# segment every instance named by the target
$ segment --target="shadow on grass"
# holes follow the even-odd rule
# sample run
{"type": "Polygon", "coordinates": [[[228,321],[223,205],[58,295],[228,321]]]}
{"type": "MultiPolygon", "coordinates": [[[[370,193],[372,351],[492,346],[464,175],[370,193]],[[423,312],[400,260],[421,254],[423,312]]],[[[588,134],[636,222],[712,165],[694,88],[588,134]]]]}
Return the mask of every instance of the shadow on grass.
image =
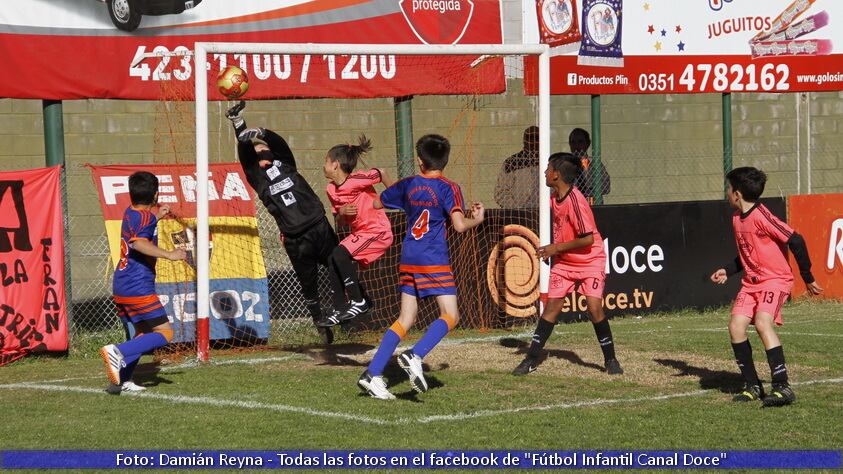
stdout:
{"type": "Polygon", "coordinates": [[[153,387],[162,384],[173,384],[172,380],[162,377],[160,373],[161,371],[161,365],[156,362],[151,362],[149,363],[139,364],[132,375],[132,380],[137,384],[146,387],[153,387]]]}
{"type": "Polygon", "coordinates": [[[698,367],[691,365],[684,361],[671,359],[654,359],[654,362],[677,370],[676,377],[692,376],[699,379],[700,388],[705,389],[716,389],[723,393],[736,393],[740,392],[744,384],[743,380],[740,374],[735,372],[718,370],[712,370],[702,367],[698,367]]]}
{"type": "MultiPolygon", "coordinates": [[[[584,361],[579,355],[572,351],[561,349],[544,349],[539,360],[539,365],[545,360],[550,357],[565,360],[573,364],[578,365],[583,367],[600,371],[605,371],[605,368],[601,365],[591,362],[584,361]]],[[[520,339],[512,338],[504,338],[500,340],[500,345],[504,347],[516,349],[515,354],[526,355],[529,347],[529,342],[520,339]]],[[[521,361],[514,361],[516,364],[521,361]]]]}

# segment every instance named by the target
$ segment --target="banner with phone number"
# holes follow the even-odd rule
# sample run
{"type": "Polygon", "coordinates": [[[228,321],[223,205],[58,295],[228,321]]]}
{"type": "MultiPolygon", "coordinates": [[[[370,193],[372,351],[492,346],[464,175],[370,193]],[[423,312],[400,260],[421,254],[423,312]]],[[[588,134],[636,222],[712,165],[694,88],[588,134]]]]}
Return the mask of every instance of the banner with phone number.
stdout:
{"type": "MultiPolygon", "coordinates": [[[[14,79],[0,82],[0,97],[66,100],[92,98],[147,99],[192,99],[194,77],[192,51],[196,42],[387,44],[502,44],[501,0],[258,0],[218,2],[207,0],[133,1],[118,0],[51,2],[40,0],[16,0],[13,8],[0,9],[0,55],[14,79]]],[[[250,77],[249,99],[288,97],[393,97],[416,94],[495,93],[505,90],[502,60],[484,61],[481,68],[471,66],[474,58],[457,62],[373,54],[327,57],[320,54],[306,56],[242,54],[238,55],[210,55],[208,75],[211,80],[228,64],[238,64],[250,77]]],[[[210,100],[225,99],[211,87],[210,100]]]]}
{"type": "MultiPolygon", "coordinates": [[[[843,3],[836,0],[685,0],[524,0],[524,43],[545,43],[551,45],[551,94],[600,94],[835,91],[843,89],[843,3]]],[[[528,60],[528,68],[536,69],[536,62],[528,60]]],[[[534,83],[527,82],[528,89],[533,89],[534,83]]]]}
{"type": "MultiPolygon", "coordinates": [[[[209,189],[209,221],[211,237],[210,286],[211,295],[210,336],[211,340],[232,339],[249,343],[259,343],[268,339],[270,319],[267,275],[258,234],[255,204],[240,165],[233,163],[210,164],[209,189]]],[[[124,211],[131,205],[128,186],[128,176],[137,171],[149,171],[159,178],[158,203],[170,205],[171,213],[157,222],[158,246],[166,250],[183,249],[188,253],[187,261],[171,261],[159,258],[156,263],[156,290],[176,333],[172,342],[189,342],[195,339],[196,305],[195,241],[196,187],[193,165],[130,165],[90,166],[100,199],[113,265],[119,261],[121,228],[124,211]]]]}

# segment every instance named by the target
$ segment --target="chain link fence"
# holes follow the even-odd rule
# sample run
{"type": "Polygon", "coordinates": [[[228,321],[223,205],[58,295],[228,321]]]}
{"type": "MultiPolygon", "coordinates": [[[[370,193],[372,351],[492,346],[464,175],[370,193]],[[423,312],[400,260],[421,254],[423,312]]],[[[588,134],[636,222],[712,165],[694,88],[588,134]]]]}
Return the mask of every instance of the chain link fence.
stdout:
{"type": "MultiPolygon", "coordinates": [[[[68,144],[66,187],[67,258],[70,263],[69,281],[71,350],[94,355],[96,347],[124,336],[111,297],[112,266],[98,198],[85,163],[187,163],[192,161],[192,115],[166,104],[111,101],[80,101],[66,106],[66,133],[68,144]],[[183,120],[165,123],[166,135],[157,131],[166,108],[183,120]],[[182,149],[171,144],[181,141],[190,145],[182,149]]],[[[604,205],[675,201],[722,199],[724,161],[721,96],[604,96],[601,163],[610,178],[602,182],[604,205]]],[[[843,192],[843,141],[838,137],[843,125],[838,112],[843,109],[843,94],[735,94],[732,166],[757,166],[769,174],[766,196],[843,192]]],[[[465,97],[426,96],[413,98],[413,126],[416,136],[430,132],[446,134],[455,146],[447,176],[461,184],[467,200],[480,200],[493,210],[499,207],[495,189],[507,158],[522,150],[524,129],[536,123],[533,98],[523,96],[519,81],[510,81],[508,93],[497,96],[465,97]]],[[[339,142],[353,142],[362,130],[374,140],[375,152],[366,159],[368,167],[381,167],[396,176],[395,113],[391,99],[369,100],[303,100],[258,102],[249,105],[248,123],[283,131],[298,159],[301,172],[320,196],[325,182],[321,169],[326,149],[339,142]]],[[[268,278],[272,321],[270,345],[318,342],[274,221],[258,203],[258,226],[268,278]]],[[[590,97],[554,96],[551,101],[551,151],[569,151],[568,134],[576,127],[590,132],[590,97]]],[[[222,116],[225,104],[219,104],[210,116],[212,161],[236,161],[229,123],[222,116]]],[[[1,166],[7,170],[40,166],[38,155],[7,160],[1,166]]],[[[523,185],[530,193],[538,187],[539,169],[522,172],[523,185]]],[[[41,108],[15,105],[16,113],[38,117],[41,108]]],[[[327,274],[319,275],[324,305],[329,303],[327,274]]],[[[397,282],[387,276],[377,282],[393,291],[397,282]]],[[[503,222],[516,214],[501,214],[503,222]]],[[[32,142],[32,135],[20,138],[32,142]]]]}

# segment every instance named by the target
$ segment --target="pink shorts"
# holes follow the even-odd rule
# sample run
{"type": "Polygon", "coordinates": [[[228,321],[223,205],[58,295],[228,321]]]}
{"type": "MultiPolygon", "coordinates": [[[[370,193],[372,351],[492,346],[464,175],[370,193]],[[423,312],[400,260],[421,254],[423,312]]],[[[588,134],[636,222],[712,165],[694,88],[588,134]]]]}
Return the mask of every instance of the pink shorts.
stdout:
{"type": "Polygon", "coordinates": [[[354,260],[364,265],[368,265],[380,258],[392,244],[393,238],[391,232],[382,232],[373,234],[352,234],[342,240],[340,243],[349,253],[354,260]]]}
{"type": "Polygon", "coordinates": [[[605,286],[605,273],[601,271],[587,271],[579,272],[555,269],[551,270],[548,292],[548,298],[555,299],[563,298],[575,290],[588,297],[602,298],[605,286]]]}
{"type": "Polygon", "coordinates": [[[775,324],[779,326],[783,324],[781,313],[781,307],[790,295],[790,290],[779,286],[762,286],[756,288],[748,289],[743,286],[737,296],[731,312],[731,316],[743,316],[749,318],[753,325],[756,314],[760,312],[768,313],[773,316],[775,324]]]}

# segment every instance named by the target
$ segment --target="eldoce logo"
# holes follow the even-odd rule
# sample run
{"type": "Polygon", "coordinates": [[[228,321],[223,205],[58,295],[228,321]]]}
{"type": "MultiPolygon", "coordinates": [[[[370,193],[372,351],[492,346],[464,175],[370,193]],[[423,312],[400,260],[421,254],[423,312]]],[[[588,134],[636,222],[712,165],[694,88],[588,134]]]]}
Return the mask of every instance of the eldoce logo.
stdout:
{"type": "Polygon", "coordinates": [[[827,266],[828,270],[833,270],[835,266],[835,257],[843,269],[843,219],[836,219],[831,226],[829,234],[829,247],[827,259],[827,266]]]}
{"type": "Polygon", "coordinates": [[[399,4],[402,12],[408,24],[419,39],[426,44],[453,44],[458,42],[464,34],[472,17],[474,6],[472,0],[401,0],[399,4]]]}

